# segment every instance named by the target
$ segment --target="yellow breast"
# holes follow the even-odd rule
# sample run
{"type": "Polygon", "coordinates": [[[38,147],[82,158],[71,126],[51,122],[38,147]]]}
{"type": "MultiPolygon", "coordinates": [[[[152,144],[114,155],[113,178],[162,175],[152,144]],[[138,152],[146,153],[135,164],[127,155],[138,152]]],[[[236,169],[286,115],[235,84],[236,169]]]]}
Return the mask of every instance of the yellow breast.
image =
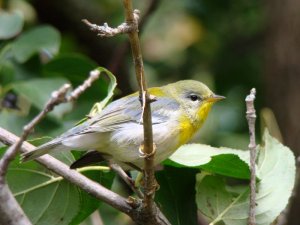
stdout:
{"type": "Polygon", "coordinates": [[[179,145],[178,147],[188,142],[192,137],[195,133],[197,131],[195,127],[191,122],[190,118],[184,116],[180,119],[179,123],[180,125],[179,136],[179,145]]]}
{"type": "Polygon", "coordinates": [[[212,105],[212,103],[208,102],[204,102],[198,110],[191,115],[183,115],[179,120],[179,124],[180,129],[179,134],[179,145],[178,147],[188,142],[199,129],[200,129],[207,117],[212,105]]]}

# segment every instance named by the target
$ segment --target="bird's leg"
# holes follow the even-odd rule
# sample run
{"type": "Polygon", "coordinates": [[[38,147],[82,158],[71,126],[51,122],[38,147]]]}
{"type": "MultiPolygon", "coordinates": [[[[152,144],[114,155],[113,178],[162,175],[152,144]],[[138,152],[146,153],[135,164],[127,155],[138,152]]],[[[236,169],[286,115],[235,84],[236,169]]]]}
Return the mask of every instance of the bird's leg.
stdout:
{"type": "Polygon", "coordinates": [[[143,198],[143,194],[135,185],[135,181],[127,175],[125,171],[117,164],[112,162],[109,162],[110,168],[118,174],[121,178],[131,189],[134,193],[136,193],[139,198],[143,198]]]}
{"type": "Polygon", "coordinates": [[[139,153],[140,153],[139,157],[144,158],[148,158],[152,156],[156,153],[156,146],[154,142],[153,145],[153,150],[152,152],[148,154],[144,152],[144,146],[142,143],[139,148],[139,153]]]}

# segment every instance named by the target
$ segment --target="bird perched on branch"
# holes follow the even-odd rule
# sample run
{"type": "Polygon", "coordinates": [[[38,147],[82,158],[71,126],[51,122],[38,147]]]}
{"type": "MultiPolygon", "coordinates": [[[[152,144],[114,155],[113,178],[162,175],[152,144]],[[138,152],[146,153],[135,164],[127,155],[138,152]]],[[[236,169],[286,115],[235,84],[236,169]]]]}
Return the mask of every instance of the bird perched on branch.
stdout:
{"type": "MultiPolygon", "coordinates": [[[[81,158],[72,164],[70,168],[76,168],[85,166],[96,162],[102,159],[111,160],[125,168],[131,167],[143,170],[144,162],[140,149],[143,143],[143,137],[142,108],[139,99],[138,93],[135,93],[112,102],[99,113],[92,118],[77,126],[69,130],[53,140],[38,147],[35,150],[22,154],[22,161],[26,161],[34,159],[40,156],[53,151],[78,150],[82,150],[89,151],[81,158]]],[[[157,164],[168,158],[177,149],[182,145],[189,141],[206,119],[213,104],[218,101],[224,99],[224,96],[215,95],[207,86],[200,82],[192,80],[183,80],[160,87],[148,88],[149,94],[155,96],[155,101],[151,104],[152,118],[153,140],[156,150],[154,157],[154,163],[157,164]]]]}

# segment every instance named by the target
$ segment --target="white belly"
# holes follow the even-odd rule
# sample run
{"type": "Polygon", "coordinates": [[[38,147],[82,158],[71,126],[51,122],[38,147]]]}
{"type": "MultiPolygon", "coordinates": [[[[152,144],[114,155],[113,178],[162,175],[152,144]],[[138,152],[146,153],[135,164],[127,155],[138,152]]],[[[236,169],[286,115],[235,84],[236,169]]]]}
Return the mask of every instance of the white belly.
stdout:
{"type": "MultiPolygon", "coordinates": [[[[142,125],[137,124],[133,124],[125,128],[112,132],[110,141],[108,149],[97,149],[102,152],[104,151],[112,156],[115,161],[124,162],[129,162],[143,169],[144,162],[144,158],[142,158],[140,154],[139,149],[143,141],[143,129],[142,125]]],[[[175,129],[173,123],[166,124],[153,125],[153,132],[154,142],[156,149],[156,153],[154,157],[155,165],[166,159],[175,151],[178,144],[178,129],[175,129]]]]}

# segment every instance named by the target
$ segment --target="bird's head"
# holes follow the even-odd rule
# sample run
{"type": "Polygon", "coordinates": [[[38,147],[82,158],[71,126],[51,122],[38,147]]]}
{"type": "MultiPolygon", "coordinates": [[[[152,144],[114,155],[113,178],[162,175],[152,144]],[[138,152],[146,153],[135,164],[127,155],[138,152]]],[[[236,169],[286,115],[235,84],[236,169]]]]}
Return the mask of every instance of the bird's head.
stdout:
{"type": "Polygon", "coordinates": [[[218,95],[214,94],[206,85],[198,81],[190,80],[179,81],[165,86],[169,93],[169,94],[173,96],[180,105],[181,109],[186,116],[190,119],[193,124],[198,128],[200,127],[206,118],[210,110],[212,105],[216,102],[221,100],[225,98],[225,97],[218,95]]]}

